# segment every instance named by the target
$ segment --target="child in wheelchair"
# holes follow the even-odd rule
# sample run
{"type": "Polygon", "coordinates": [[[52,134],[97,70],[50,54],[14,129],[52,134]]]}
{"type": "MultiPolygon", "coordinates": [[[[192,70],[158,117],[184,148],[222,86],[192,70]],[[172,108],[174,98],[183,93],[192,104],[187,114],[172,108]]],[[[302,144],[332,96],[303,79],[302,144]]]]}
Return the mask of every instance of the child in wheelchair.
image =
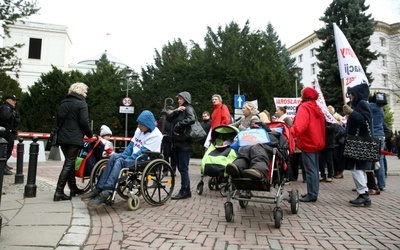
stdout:
{"type": "Polygon", "coordinates": [[[124,151],[120,154],[116,153],[112,154],[98,182],[93,190],[85,195],[81,196],[81,200],[85,201],[89,201],[87,205],[90,207],[96,207],[111,200],[113,191],[118,180],[118,177],[121,169],[126,168],[134,167],[136,158],[146,151],[160,151],[163,136],[160,131],[156,126],[156,121],[151,111],[143,110],[137,119],[137,128],[131,141],[124,151]]]}
{"type": "Polygon", "coordinates": [[[100,129],[100,134],[101,142],[102,142],[104,146],[103,157],[110,157],[114,152],[113,144],[110,140],[112,133],[111,129],[107,126],[106,125],[102,125],[100,129]]]}

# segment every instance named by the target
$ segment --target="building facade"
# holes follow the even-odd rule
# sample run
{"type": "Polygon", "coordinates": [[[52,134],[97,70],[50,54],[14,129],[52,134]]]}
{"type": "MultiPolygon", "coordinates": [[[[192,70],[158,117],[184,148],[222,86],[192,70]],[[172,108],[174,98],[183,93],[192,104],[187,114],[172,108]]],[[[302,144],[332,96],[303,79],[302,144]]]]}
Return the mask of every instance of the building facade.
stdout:
{"type": "Polygon", "coordinates": [[[19,22],[9,26],[10,36],[5,38],[3,42],[3,46],[12,46],[16,44],[24,44],[23,47],[17,50],[16,56],[21,59],[21,67],[17,78],[15,72],[8,72],[8,75],[19,82],[20,86],[24,92],[28,91],[28,87],[34,84],[40,77],[40,75],[50,72],[54,66],[63,71],[68,71],[77,70],[85,74],[96,67],[95,63],[103,54],[107,55],[108,60],[116,66],[123,68],[128,66],[117,59],[106,51],[86,60],[73,64],[71,62],[70,56],[72,40],[67,26],[61,25],[24,21],[26,22],[19,22]]]}
{"type": "MultiPolygon", "coordinates": [[[[369,50],[378,52],[378,59],[371,62],[366,71],[372,73],[373,81],[371,84],[371,93],[378,92],[384,92],[387,96],[390,109],[394,114],[394,121],[392,129],[399,131],[400,127],[400,74],[399,76],[400,68],[400,23],[388,24],[383,22],[377,21],[375,27],[375,31],[371,38],[371,44],[369,50]]],[[[313,86],[320,71],[318,64],[318,60],[316,56],[316,49],[322,45],[322,41],[318,39],[315,32],[287,49],[295,60],[296,66],[301,68],[301,83],[305,86],[313,86]]]]}

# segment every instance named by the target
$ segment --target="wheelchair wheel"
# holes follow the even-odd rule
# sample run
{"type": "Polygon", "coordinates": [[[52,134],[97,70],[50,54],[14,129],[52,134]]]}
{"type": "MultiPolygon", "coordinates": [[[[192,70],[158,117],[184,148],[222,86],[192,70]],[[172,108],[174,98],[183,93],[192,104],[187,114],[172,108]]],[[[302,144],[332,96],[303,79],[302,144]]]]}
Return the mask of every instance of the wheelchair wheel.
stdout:
{"type": "Polygon", "coordinates": [[[140,203],[140,199],[139,196],[135,195],[132,196],[134,197],[129,197],[128,200],[127,205],[128,203],[128,208],[132,211],[136,211],[139,207],[140,203]]]}
{"type": "Polygon", "coordinates": [[[80,191],[81,190],[83,191],[81,192],[86,192],[91,188],[90,181],[89,177],[84,177],[84,179],[83,179],[80,177],[75,177],[76,185],[80,191]]]}
{"type": "Polygon", "coordinates": [[[125,200],[129,200],[127,199],[131,196],[130,194],[134,189],[138,189],[138,190],[134,195],[139,197],[141,194],[139,185],[140,179],[140,173],[131,173],[125,172],[120,178],[118,181],[119,182],[116,191],[121,198],[125,200]]]}
{"type": "Polygon", "coordinates": [[[147,203],[153,206],[163,205],[172,195],[175,183],[175,176],[172,167],[164,160],[160,159],[156,159],[147,164],[143,171],[140,188],[144,199],[147,203]],[[163,170],[169,172],[167,175],[163,174],[163,170]]]}
{"type": "Polygon", "coordinates": [[[105,158],[107,159],[102,159],[95,164],[92,170],[90,177],[90,188],[93,189],[99,180],[100,177],[109,160],[109,158],[105,158]]]}
{"type": "Polygon", "coordinates": [[[281,208],[279,207],[275,207],[274,212],[273,210],[274,216],[275,228],[279,229],[281,226],[283,218],[283,212],[281,208]]]}
{"type": "Polygon", "coordinates": [[[292,189],[290,193],[290,200],[291,210],[292,214],[297,214],[299,209],[299,197],[298,190],[292,189]]]}
{"type": "Polygon", "coordinates": [[[224,204],[225,210],[225,218],[227,222],[231,222],[233,218],[233,206],[232,202],[227,202],[224,204]]]}

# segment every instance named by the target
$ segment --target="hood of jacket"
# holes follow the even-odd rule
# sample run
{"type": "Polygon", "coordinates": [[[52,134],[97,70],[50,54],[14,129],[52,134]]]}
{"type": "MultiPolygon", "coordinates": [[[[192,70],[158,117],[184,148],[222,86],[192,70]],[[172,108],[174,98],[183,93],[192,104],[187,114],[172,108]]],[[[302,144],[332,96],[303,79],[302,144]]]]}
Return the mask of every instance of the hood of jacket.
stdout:
{"type": "Polygon", "coordinates": [[[355,106],[362,100],[364,100],[368,102],[369,98],[370,92],[368,84],[362,83],[352,87],[348,87],[347,90],[348,94],[352,94],[353,96],[353,98],[352,105],[355,106]]]}
{"type": "Polygon", "coordinates": [[[138,117],[136,121],[141,124],[142,124],[148,128],[149,128],[150,132],[151,132],[155,129],[156,125],[156,121],[154,116],[152,112],[147,110],[145,110],[141,112],[141,113],[138,117]]]}
{"type": "Polygon", "coordinates": [[[181,92],[175,97],[181,96],[188,104],[191,104],[191,96],[189,92],[185,91],[181,92]]]}
{"type": "Polygon", "coordinates": [[[318,98],[318,92],[314,89],[310,87],[306,87],[303,91],[302,98],[304,100],[317,100],[318,98]]]}

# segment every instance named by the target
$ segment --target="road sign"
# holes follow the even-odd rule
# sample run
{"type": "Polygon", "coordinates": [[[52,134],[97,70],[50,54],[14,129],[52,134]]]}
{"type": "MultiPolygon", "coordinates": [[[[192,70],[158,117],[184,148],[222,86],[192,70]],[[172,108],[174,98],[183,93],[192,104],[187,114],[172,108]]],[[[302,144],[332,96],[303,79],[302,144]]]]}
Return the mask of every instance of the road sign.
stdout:
{"type": "Polygon", "coordinates": [[[242,108],[245,101],[245,96],[243,95],[235,95],[234,98],[234,106],[236,109],[240,109],[242,108]]]}
{"type": "Polygon", "coordinates": [[[132,99],[129,97],[124,97],[122,100],[122,104],[125,106],[131,106],[132,104],[132,99]]]}
{"type": "Polygon", "coordinates": [[[120,106],[119,113],[133,114],[134,112],[134,107],[132,106],[120,106]]]}

